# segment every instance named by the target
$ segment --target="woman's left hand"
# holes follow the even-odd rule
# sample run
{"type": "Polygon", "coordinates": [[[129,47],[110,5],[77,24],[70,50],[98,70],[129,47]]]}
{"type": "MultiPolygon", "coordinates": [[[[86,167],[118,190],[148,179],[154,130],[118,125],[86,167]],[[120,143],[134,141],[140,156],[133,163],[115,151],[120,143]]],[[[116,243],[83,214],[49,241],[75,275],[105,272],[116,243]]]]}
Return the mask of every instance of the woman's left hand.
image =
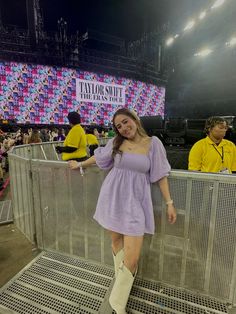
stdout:
{"type": "Polygon", "coordinates": [[[176,222],[177,216],[176,210],[173,204],[169,204],[167,208],[167,210],[168,220],[170,224],[174,224],[176,222]]]}
{"type": "Polygon", "coordinates": [[[69,168],[73,170],[79,168],[79,163],[78,162],[74,160],[70,160],[69,162],[68,160],[69,168]]]}

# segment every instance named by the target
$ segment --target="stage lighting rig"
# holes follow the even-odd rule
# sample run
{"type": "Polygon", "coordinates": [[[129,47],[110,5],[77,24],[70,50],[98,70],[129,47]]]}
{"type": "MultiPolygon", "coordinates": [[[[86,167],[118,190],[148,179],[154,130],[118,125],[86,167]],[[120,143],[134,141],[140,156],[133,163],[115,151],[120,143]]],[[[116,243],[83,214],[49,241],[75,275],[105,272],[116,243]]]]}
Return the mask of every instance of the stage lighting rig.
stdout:
{"type": "Polygon", "coordinates": [[[167,39],[166,44],[168,46],[169,46],[174,42],[174,38],[172,37],[171,37],[167,39]]]}
{"type": "Polygon", "coordinates": [[[184,30],[185,31],[192,29],[195,24],[195,21],[193,20],[189,22],[188,23],[185,27],[184,30]]]}
{"type": "Polygon", "coordinates": [[[236,44],[236,37],[232,37],[230,41],[228,42],[226,42],[226,46],[232,47],[233,46],[236,44]]]}
{"type": "Polygon", "coordinates": [[[204,11],[200,13],[199,18],[200,19],[202,20],[203,19],[206,17],[206,11],[204,11]]]}
{"type": "Polygon", "coordinates": [[[199,52],[194,54],[194,56],[198,56],[203,57],[207,56],[213,52],[213,50],[206,48],[208,49],[204,49],[200,51],[199,52]]]}
{"type": "Polygon", "coordinates": [[[213,5],[211,8],[212,9],[218,8],[220,6],[226,1],[224,0],[217,0],[213,5]]]}
{"type": "MultiPolygon", "coordinates": [[[[207,8],[206,10],[202,11],[198,17],[199,20],[203,20],[210,12],[211,9],[214,9],[220,7],[226,1],[224,0],[216,0],[212,6],[207,8]]],[[[195,24],[196,24],[194,20],[192,20],[188,22],[188,23],[185,27],[182,32],[188,31],[188,30],[192,29],[195,24]]],[[[174,42],[172,41],[169,43],[170,38],[175,38],[179,37],[179,35],[177,36],[175,35],[174,37],[170,37],[166,42],[166,45],[169,46],[174,42]]]]}

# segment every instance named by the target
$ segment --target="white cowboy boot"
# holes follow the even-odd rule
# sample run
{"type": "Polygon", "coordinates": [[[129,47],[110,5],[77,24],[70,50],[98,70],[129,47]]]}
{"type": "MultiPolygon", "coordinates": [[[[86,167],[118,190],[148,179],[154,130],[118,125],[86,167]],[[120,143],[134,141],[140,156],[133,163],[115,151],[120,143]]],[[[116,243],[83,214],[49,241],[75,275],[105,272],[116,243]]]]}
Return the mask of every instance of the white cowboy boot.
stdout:
{"type": "Polygon", "coordinates": [[[110,294],[113,288],[114,282],[115,284],[115,279],[116,279],[119,267],[123,261],[124,257],[124,251],[123,247],[120,251],[119,250],[115,256],[113,252],[112,252],[114,263],[115,276],[114,277],[106,293],[104,300],[101,305],[98,312],[100,314],[109,313],[109,314],[113,312],[113,311],[109,302],[109,300],[110,294]]]}
{"type": "MultiPolygon", "coordinates": [[[[127,314],[127,313],[125,309],[134,280],[135,277],[126,266],[122,263],[119,268],[118,271],[117,275],[109,300],[111,307],[115,310],[117,314],[127,314]]],[[[137,271],[135,274],[136,275],[137,271]]]]}
{"type": "Polygon", "coordinates": [[[118,270],[121,263],[122,261],[123,263],[124,255],[124,249],[122,248],[121,250],[116,253],[116,254],[115,256],[113,252],[112,251],[113,257],[114,265],[115,275],[115,279],[117,276],[118,270]]]}

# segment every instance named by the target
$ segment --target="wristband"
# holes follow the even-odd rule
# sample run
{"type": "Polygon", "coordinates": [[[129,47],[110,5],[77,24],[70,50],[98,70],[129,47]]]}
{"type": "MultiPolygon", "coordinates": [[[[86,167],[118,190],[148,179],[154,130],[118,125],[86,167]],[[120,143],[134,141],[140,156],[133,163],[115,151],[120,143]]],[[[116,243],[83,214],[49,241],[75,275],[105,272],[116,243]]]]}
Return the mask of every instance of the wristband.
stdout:
{"type": "Polygon", "coordinates": [[[173,204],[173,200],[172,199],[168,201],[167,200],[166,205],[168,205],[173,204]]]}
{"type": "Polygon", "coordinates": [[[78,162],[78,165],[80,169],[80,173],[82,177],[84,174],[84,172],[82,166],[82,162],[78,162]]]}

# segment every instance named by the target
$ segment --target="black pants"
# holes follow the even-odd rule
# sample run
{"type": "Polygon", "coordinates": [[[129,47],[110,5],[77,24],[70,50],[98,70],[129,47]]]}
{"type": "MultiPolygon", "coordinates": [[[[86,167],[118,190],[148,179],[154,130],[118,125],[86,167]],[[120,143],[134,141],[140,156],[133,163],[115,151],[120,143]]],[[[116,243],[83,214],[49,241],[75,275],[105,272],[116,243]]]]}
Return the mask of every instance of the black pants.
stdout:
{"type": "Polygon", "coordinates": [[[89,148],[90,152],[90,156],[93,156],[94,154],[94,150],[99,147],[98,146],[97,144],[93,145],[90,145],[89,148]]]}
{"type": "Polygon", "coordinates": [[[85,157],[77,158],[68,159],[67,161],[72,160],[74,160],[80,162],[87,160],[88,158],[86,155],[85,157]]]}

